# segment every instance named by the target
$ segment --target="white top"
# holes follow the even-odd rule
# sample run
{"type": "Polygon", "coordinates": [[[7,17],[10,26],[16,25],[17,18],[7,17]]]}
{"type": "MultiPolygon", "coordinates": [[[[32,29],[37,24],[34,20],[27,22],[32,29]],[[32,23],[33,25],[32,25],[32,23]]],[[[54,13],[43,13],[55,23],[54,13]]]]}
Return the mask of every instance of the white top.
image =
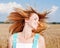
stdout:
{"type": "MultiPolygon", "coordinates": [[[[17,42],[19,41],[17,38],[16,48],[32,48],[33,44],[34,43],[21,43],[17,42]]],[[[38,44],[37,47],[38,48],[38,44]]]]}
{"type": "Polygon", "coordinates": [[[17,43],[16,46],[16,48],[32,48],[32,44],[30,43],[17,43]]]}
{"type": "MultiPolygon", "coordinates": [[[[34,44],[30,43],[17,43],[16,46],[16,48],[32,48],[32,45],[34,44]]],[[[38,48],[38,46],[36,47],[38,48]]]]}

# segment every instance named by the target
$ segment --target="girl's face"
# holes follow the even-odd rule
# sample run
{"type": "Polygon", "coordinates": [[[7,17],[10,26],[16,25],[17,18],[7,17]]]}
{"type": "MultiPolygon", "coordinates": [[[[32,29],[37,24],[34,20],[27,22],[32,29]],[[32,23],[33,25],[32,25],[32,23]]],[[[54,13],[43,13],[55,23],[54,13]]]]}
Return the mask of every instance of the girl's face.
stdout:
{"type": "Polygon", "coordinates": [[[29,27],[30,25],[33,29],[37,29],[38,25],[39,18],[37,14],[34,13],[33,12],[28,20],[28,21],[29,27]]]}

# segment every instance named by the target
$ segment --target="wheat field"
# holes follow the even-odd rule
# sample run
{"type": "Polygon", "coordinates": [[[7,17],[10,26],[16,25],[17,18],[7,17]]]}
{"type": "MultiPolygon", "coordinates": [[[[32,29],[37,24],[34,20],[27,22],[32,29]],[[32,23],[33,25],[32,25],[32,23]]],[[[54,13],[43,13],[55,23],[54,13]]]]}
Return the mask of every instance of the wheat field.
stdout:
{"type": "MultiPolygon", "coordinates": [[[[45,38],[46,46],[46,48],[60,48],[60,24],[48,24],[48,26],[46,30],[45,30],[43,34],[45,38]]],[[[7,42],[9,35],[9,31],[8,31],[10,24],[0,24],[0,48],[7,48],[7,42]]]]}

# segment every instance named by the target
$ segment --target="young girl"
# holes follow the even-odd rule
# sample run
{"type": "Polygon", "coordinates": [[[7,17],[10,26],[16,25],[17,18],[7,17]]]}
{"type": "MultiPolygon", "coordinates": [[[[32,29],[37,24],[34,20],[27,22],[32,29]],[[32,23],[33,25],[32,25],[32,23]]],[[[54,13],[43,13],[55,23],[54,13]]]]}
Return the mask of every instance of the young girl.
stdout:
{"type": "Polygon", "coordinates": [[[44,19],[45,19],[47,14],[49,14],[47,12],[41,13],[41,14],[37,12],[31,7],[29,10],[24,10],[20,8],[15,8],[15,10],[14,8],[15,12],[12,12],[8,17],[9,20],[13,22],[11,26],[9,32],[10,30],[10,34],[12,34],[9,38],[9,43],[8,48],[46,48],[45,43],[44,37],[41,35],[41,33],[45,28],[46,30],[46,24],[45,26],[44,19]]]}

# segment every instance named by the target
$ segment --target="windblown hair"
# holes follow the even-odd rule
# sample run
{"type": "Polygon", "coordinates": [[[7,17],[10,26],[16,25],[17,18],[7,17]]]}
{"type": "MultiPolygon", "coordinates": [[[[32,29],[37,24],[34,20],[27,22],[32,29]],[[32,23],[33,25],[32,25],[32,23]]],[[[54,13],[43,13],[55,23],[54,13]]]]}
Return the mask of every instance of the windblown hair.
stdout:
{"type": "Polygon", "coordinates": [[[29,10],[24,10],[20,8],[15,8],[15,10],[14,8],[15,12],[11,12],[9,16],[8,15],[8,20],[12,21],[13,22],[9,29],[9,32],[12,34],[18,32],[22,32],[23,29],[25,24],[25,19],[30,17],[31,13],[36,13],[37,14],[39,18],[39,22],[40,22],[38,27],[36,31],[34,31],[32,32],[39,33],[46,29],[45,22],[44,24],[44,19],[48,17],[45,16],[48,14],[47,12],[41,13],[36,12],[31,6],[29,10]]]}

